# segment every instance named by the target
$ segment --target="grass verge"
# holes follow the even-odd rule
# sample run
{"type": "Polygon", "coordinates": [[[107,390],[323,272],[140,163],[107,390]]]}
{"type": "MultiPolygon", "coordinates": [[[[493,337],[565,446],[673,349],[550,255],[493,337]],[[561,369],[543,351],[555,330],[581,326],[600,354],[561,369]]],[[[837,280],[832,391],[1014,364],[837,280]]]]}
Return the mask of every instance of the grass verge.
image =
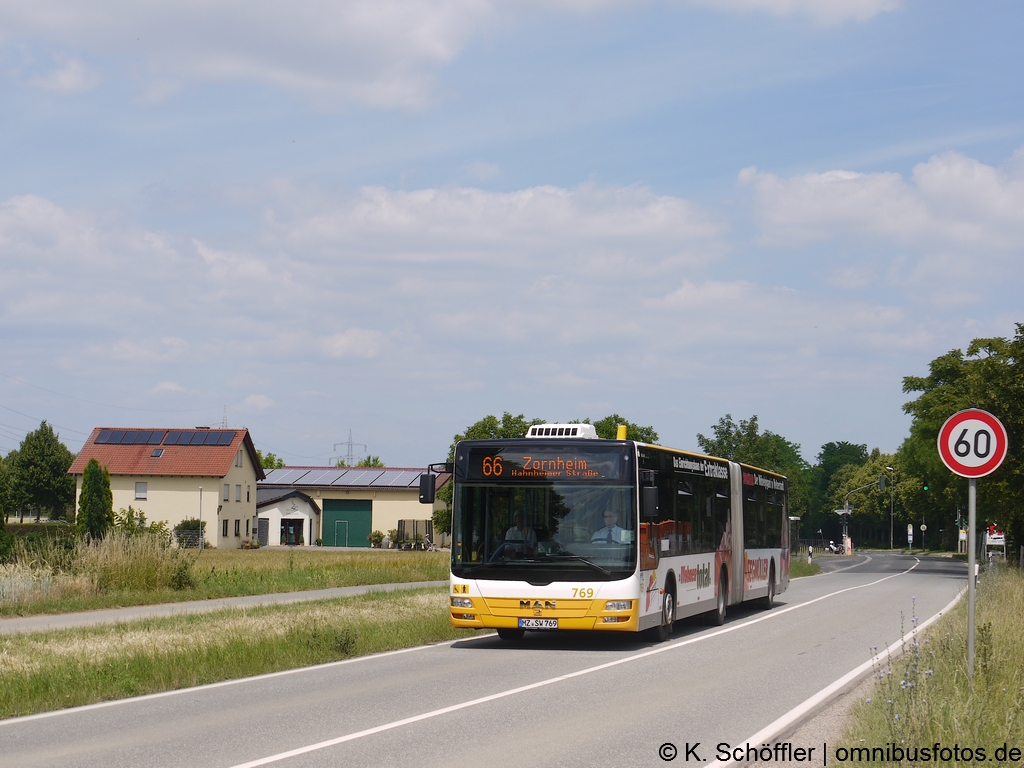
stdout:
{"type": "Polygon", "coordinates": [[[283,606],[271,606],[136,621],[105,627],[63,630],[0,637],[0,719],[250,676],[473,635],[473,630],[455,630],[448,624],[447,589],[423,589],[283,606]]]}
{"type": "Polygon", "coordinates": [[[898,657],[878,659],[875,685],[867,700],[855,703],[840,749],[883,748],[873,765],[918,763],[953,764],[958,756],[953,747],[985,750],[985,755],[960,756],[959,762],[1001,760],[995,752],[998,747],[1024,749],[1024,611],[1024,577],[1019,570],[1002,567],[985,571],[977,592],[975,678],[968,679],[966,657],[967,599],[918,638],[917,634],[898,657]],[[903,761],[885,759],[884,749],[890,744],[889,757],[893,757],[893,747],[915,750],[913,758],[906,754],[903,761]],[[941,744],[939,754],[925,756],[916,750],[933,750],[941,744]]]}
{"type": "Polygon", "coordinates": [[[793,556],[790,561],[790,577],[795,578],[817,575],[821,572],[820,564],[816,562],[807,563],[806,558],[802,558],[793,556]]]}
{"type": "Polygon", "coordinates": [[[71,550],[55,548],[32,562],[0,566],[0,616],[57,613],[246,595],[266,594],[358,585],[446,580],[450,572],[447,552],[400,552],[383,550],[334,552],[317,549],[206,550],[201,552],[166,548],[162,555],[141,539],[131,541],[140,552],[129,558],[122,543],[112,538],[101,546],[115,551],[101,557],[97,547],[81,546],[71,550]],[[156,564],[163,562],[166,578],[156,578],[156,564]]]}

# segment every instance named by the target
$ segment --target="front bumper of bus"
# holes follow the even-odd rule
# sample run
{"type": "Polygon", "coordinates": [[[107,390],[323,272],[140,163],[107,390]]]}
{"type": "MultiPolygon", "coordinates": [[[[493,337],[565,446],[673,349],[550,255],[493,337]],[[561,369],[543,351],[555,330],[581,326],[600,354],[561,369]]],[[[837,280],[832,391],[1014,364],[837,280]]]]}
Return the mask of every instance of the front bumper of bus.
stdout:
{"type": "Polygon", "coordinates": [[[597,599],[566,599],[548,600],[535,598],[483,597],[478,595],[460,594],[450,596],[450,619],[452,627],[479,629],[520,628],[520,619],[538,620],[532,628],[555,629],[548,620],[557,620],[557,630],[591,630],[636,632],[638,628],[639,603],[637,599],[622,600],[601,598],[597,599]]]}

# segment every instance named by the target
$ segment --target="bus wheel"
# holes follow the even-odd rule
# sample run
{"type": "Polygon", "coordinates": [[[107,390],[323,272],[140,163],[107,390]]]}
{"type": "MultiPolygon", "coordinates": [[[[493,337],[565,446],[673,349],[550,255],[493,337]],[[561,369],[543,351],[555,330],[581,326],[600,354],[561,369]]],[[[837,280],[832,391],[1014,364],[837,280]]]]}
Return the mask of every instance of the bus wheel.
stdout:
{"type": "Polygon", "coordinates": [[[726,616],[727,604],[727,580],[723,572],[720,580],[715,610],[707,614],[708,618],[708,623],[714,626],[720,626],[724,624],[726,616]]]}
{"type": "Polygon", "coordinates": [[[661,614],[661,624],[653,630],[654,637],[657,642],[663,642],[669,639],[674,629],[675,613],[675,595],[671,590],[667,589],[663,592],[663,602],[661,614]]]}
{"type": "Polygon", "coordinates": [[[499,638],[506,641],[514,641],[521,640],[524,636],[525,630],[521,629],[507,628],[498,628],[497,631],[499,638]]]}
{"type": "Polygon", "coordinates": [[[762,607],[767,610],[769,610],[773,608],[775,596],[775,577],[774,564],[772,564],[769,577],[768,589],[768,593],[762,602],[762,607]]]}

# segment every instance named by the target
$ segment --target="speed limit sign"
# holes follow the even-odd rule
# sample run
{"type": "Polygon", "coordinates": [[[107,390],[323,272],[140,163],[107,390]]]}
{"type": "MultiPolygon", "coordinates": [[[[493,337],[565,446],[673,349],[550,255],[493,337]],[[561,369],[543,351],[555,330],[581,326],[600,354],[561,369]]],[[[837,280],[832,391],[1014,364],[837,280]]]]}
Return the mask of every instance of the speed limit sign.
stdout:
{"type": "Polygon", "coordinates": [[[950,416],[940,430],[938,438],[938,451],[945,465],[954,473],[967,478],[977,478],[986,476],[998,468],[1005,458],[1007,450],[1007,433],[1001,422],[994,415],[979,409],[967,409],[950,416]]]}

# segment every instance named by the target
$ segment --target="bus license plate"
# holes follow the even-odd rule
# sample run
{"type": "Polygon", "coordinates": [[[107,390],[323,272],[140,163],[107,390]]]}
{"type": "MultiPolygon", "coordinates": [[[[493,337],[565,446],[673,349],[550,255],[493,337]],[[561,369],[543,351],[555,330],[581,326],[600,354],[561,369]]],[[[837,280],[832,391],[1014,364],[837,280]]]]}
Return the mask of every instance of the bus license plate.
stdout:
{"type": "Polygon", "coordinates": [[[518,627],[522,629],[558,629],[558,619],[540,619],[520,618],[518,621],[518,627]]]}

